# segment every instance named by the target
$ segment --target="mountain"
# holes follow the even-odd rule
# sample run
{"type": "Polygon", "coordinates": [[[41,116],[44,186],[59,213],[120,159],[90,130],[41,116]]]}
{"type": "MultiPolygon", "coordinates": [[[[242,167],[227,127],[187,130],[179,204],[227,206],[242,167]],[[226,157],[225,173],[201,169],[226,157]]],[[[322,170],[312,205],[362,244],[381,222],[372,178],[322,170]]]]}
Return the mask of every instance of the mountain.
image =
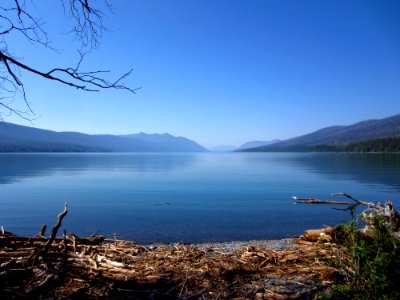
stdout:
{"type": "Polygon", "coordinates": [[[58,132],[17,125],[4,122],[0,124],[0,152],[200,152],[207,151],[205,148],[191,140],[181,137],[176,137],[168,134],[156,135],[148,135],[143,133],[136,135],[117,136],[113,135],[92,135],[75,132],[58,132]]]}
{"type": "Polygon", "coordinates": [[[231,152],[237,149],[238,148],[234,146],[224,145],[219,145],[221,146],[217,146],[209,148],[210,151],[215,152],[231,152]]]}
{"type": "Polygon", "coordinates": [[[182,137],[176,137],[167,133],[161,134],[155,134],[137,133],[139,134],[122,135],[121,137],[129,138],[133,140],[142,141],[150,144],[155,145],[164,152],[172,152],[176,151],[183,152],[199,152],[206,151],[206,149],[197,143],[189,139],[182,137]]]}
{"type": "Polygon", "coordinates": [[[243,150],[244,151],[253,151],[257,152],[270,151],[307,151],[316,146],[329,146],[346,145],[344,144],[394,137],[400,137],[400,114],[383,119],[362,121],[348,126],[334,126],[321,129],[312,133],[282,141],[272,145],[264,146],[243,150]]]}
{"type": "Polygon", "coordinates": [[[400,153],[400,137],[393,137],[389,138],[374,139],[363,141],[349,143],[338,145],[325,145],[313,146],[309,149],[312,151],[319,152],[351,152],[374,153],[400,153]]]}
{"type": "Polygon", "coordinates": [[[274,144],[281,141],[282,140],[274,139],[276,140],[264,141],[253,141],[247,142],[240,146],[237,150],[239,150],[253,148],[274,144]]]}
{"type": "Polygon", "coordinates": [[[223,145],[210,148],[209,150],[215,152],[226,152],[239,151],[245,149],[258,147],[273,144],[278,142],[281,140],[275,139],[277,140],[265,141],[253,141],[247,142],[242,145],[239,147],[231,146],[227,145],[223,145]]]}

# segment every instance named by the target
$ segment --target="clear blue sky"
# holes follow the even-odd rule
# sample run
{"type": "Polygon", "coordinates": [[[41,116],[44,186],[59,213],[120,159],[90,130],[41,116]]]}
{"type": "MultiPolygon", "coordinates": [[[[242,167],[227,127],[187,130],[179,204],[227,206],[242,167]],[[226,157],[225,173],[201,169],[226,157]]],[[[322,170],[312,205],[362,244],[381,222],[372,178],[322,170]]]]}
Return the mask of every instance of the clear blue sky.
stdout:
{"type": "MultiPolygon", "coordinates": [[[[81,92],[22,73],[33,110],[39,118],[30,123],[15,117],[8,117],[5,121],[52,130],[120,134],[143,132],[169,133],[190,138],[206,146],[227,145],[238,145],[251,140],[283,139],[307,133],[329,125],[344,125],[371,118],[381,118],[400,113],[400,1],[336,0],[326,1],[246,0],[157,0],[120,0],[111,2],[113,10],[104,20],[109,30],[102,38],[100,48],[91,53],[84,65],[84,69],[111,69],[115,76],[133,68],[133,75],[124,82],[132,88],[141,87],[136,95],[117,90],[94,93],[81,92]]],[[[16,55],[23,58],[25,62],[44,69],[54,66],[75,65],[77,44],[71,35],[64,34],[72,24],[65,23],[61,7],[53,0],[39,0],[36,14],[42,14],[55,48],[60,49],[58,54],[25,43],[16,38],[12,46],[16,55]]]]}

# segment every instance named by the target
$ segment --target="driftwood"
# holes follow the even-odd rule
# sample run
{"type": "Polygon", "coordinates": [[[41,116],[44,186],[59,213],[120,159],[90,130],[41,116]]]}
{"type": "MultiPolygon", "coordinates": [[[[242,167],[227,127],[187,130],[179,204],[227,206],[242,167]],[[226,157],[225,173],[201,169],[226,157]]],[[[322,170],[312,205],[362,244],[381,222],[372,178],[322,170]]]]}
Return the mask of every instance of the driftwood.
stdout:
{"type": "Polygon", "coordinates": [[[37,261],[41,262],[44,260],[46,260],[48,252],[53,243],[56,238],[57,233],[59,229],[61,226],[63,218],[67,215],[68,211],[67,204],[66,202],[64,205],[64,210],[59,214],[57,218],[57,222],[53,228],[49,239],[43,238],[42,237],[42,233],[45,233],[46,227],[46,225],[43,225],[40,232],[38,237],[35,239],[41,239],[46,241],[44,247],[40,248],[36,248],[32,251],[30,256],[25,260],[25,265],[34,265],[37,261]]]}
{"type": "Polygon", "coordinates": [[[248,245],[229,250],[207,246],[173,245],[161,245],[149,247],[138,245],[133,242],[101,237],[81,238],[71,233],[63,237],[55,237],[68,208],[65,207],[60,215],[49,239],[43,236],[25,237],[0,234],[0,299],[31,298],[51,299],[66,298],[90,298],[171,299],[267,299],[312,298],[332,284],[332,276],[336,271],[329,266],[332,249],[324,249],[315,244],[296,245],[292,243],[290,247],[282,250],[271,250],[258,245],[252,246],[248,245]],[[31,264],[25,264],[32,256],[42,253],[46,249],[44,259],[30,260],[31,264]]]}
{"type": "Polygon", "coordinates": [[[79,298],[96,297],[146,299],[181,299],[185,298],[202,299],[254,299],[258,293],[259,299],[312,297],[331,285],[334,270],[329,266],[330,250],[314,246],[294,246],[290,249],[276,251],[250,246],[228,251],[220,251],[216,249],[195,247],[188,245],[161,245],[152,249],[121,240],[95,245],[86,245],[76,244],[76,252],[73,252],[72,241],[67,239],[68,252],[65,257],[58,249],[63,239],[55,239],[47,254],[47,261],[52,268],[41,267],[40,263],[25,268],[21,266],[22,257],[29,255],[29,251],[14,253],[9,257],[0,257],[1,264],[0,271],[0,298],[4,299],[18,297],[18,294],[36,298],[79,298]]]}
{"type": "Polygon", "coordinates": [[[297,201],[294,203],[299,204],[326,204],[345,205],[351,205],[351,203],[349,202],[340,201],[322,200],[315,198],[302,198],[294,196],[292,198],[297,201]]]}
{"type": "Polygon", "coordinates": [[[383,218],[386,225],[390,230],[396,238],[400,239],[400,215],[398,211],[394,207],[392,202],[388,200],[383,205],[379,203],[367,202],[356,198],[351,195],[346,193],[341,192],[332,194],[332,196],[343,196],[353,201],[353,203],[326,200],[322,200],[314,198],[302,198],[294,196],[295,197],[291,197],[296,200],[296,203],[311,204],[322,204],[345,205],[349,205],[345,210],[352,210],[358,206],[363,206],[367,207],[361,214],[368,225],[366,228],[369,226],[373,226],[373,220],[378,216],[383,218]]]}
{"type": "Polygon", "coordinates": [[[329,227],[322,229],[316,229],[306,230],[304,234],[301,237],[302,239],[306,241],[315,242],[323,240],[323,241],[330,240],[335,228],[329,227]]]}
{"type": "Polygon", "coordinates": [[[50,247],[56,237],[58,231],[61,226],[62,222],[62,219],[66,216],[68,212],[67,203],[65,203],[64,208],[64,210],[59,214],[57,218],[57,222],[53,228],[51,234],[51,235],[44,248],[41,252],[41,255],[45,256],[47,253],[50,247]]]}

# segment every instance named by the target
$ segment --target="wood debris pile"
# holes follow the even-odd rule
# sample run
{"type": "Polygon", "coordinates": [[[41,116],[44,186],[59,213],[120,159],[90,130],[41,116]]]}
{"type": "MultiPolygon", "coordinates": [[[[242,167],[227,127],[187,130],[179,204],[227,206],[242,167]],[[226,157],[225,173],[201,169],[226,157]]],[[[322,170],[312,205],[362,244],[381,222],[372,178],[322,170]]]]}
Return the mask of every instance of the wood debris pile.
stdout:
{"type": "Polygon", "coordinates": [[[26,238],[7,235],[0,235],[0,298],[62,298],[85,297],[131,297],[136,299],[276,299],[297,298],[303,296],[310,297],[330,285],[332,270],[326,265],[331,254],[329,250],[318,247],[300,246],[296,249],[277,251],[262,249],[250,246],[230,252],[220,252],[213,248],[203,249],[187,245],[168,245],[160,247],[146,247],[125,241],[103,242],[98,238],[80,239],[72,235],[54,240],[46,256],[41,258],[35,257],[47,243],[48,239],[41,237],[26,238]]]}
{"type": "Polygon", "coordinates": [[[20,237],[4,231],[0,230],[0,299],[26,298],[57,299],[103,297],[141,299],[272,299],[304,298],[310,299],[331,285],[334,271],[329,265],[332,254],[332,247],[323,247],[319,244],[304,241],[302,245],[296,245],[294,249],[269,250],[258,245],[238,247],[229,251],[222,251],[218,248],[206,246],[204,247],[178,244],[174,245],[144,246],[128,241],[116,240],[108,241],[101,237],[80,238],[72,234],[56,238],[56,234],[67,211],[65,207],[51,233],[50,238],[44,237],[45,227],[36,237],[20,237]]]}

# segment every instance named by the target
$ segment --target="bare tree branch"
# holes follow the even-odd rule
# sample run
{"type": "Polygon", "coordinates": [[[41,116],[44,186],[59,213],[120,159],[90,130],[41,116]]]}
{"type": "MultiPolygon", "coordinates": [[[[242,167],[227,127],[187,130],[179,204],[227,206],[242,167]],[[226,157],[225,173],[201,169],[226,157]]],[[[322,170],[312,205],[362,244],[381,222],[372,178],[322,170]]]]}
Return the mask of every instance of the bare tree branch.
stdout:
{"type": "Polygon", "coordinates": [[[331,194],[331,196],[343,196],[348,198],[352,200],[357,203],[357,204],[366,206],[371,207],[376,207],[377,205],[373,203],[369,202],[367,202],[357,199],[350,195],[346,193],[342,192],[338,192],[338,193],[331,194]]]}
{"type": "Polygon", "coordinates": [[[393,205],[392,201],[386,200],[384,204],[368,202],[358,199],[349,194],[342,192],[332,194],[332,196],[343,196],[354,201],[354,204],[346,202],[342,202],[326,200],[322,200],[314,198],[305,198],[293,197],[296,201],[296,203],[311,204],[319,204],[348,205],[350,206],[343,210],[351,210],[358,206],[366,206],[367,208],[362,214],[368,223],[368,218],[374,218],[376,214],[384,217],[387,221],[388,226],[390,226],[392,231],[399,231],[400,227],[400,215],[393,205]]]}
{"type": "Polygon", "coordinates": [[[105,0],[60,0],[63,6],[66,17],[74,23],[72,31],[81,44],[78,50],[80,56],[76,67],[56,67],[46,71],[24,62],[22,58],[18,58],[9,47],[8,37],[20,34],[30,43],[55,50],[52,46],[41,18],[34,15],[28,4],[33,4],[34,0],[29,1],[21,0],[10,0],[0,5],[0,120],[4,114],[15,114],[27,120],[27,115],[33,114],[27,98],[21,74],[27,72],[33,75],[84,91],[95,92],[105,89],[120,89],[135,93],[137,89],[130,88],[121,82],[132,73],[132,69],[113,80],[109,80],[103,76],[111,71],[97,70],[81,71],[81,65],[85,57],[84,53],[88,53],[98,45],[103,33],[106,29],[103,23],[104,14],[101,10],[93,6],[93,3],[104,1],[106,8],[110,9],[109,3],[105,0]],[[10,102],[5,104],[4,99],[16,99],[17,94],[21,96],[27,108],[26,112],[16,109],[10,102]]]}
{"type": "MultiPolygon", "coordinates": [[[[131,74],[132,70],[126,73],[113,82],[110,82],[102,78],[95,76],[98,74],[110,71],[102,71],[102,70],[87,72],[80,72],[79,69],[80,62],[76,68],[55,68],[47,72],[43,72],[33,68],[18,61],[12,57],[7,55],[0,51],[0,61],[4,63],[10,76],[12,77],[17,85],[23,86],[23,84],[11,69],[9,63],[16,65],[18,67],[47,79],[53,80],[75,88],[87,91],[98,91],[101,89],[108,89],[110,88],[127,90],[135,94],[135,90],[118,83],[131,74]],[[62,78],[55,74],[62,74],[67,76],[71,81],[62,78]]],[[[82,57],[80,61],[84,58],[82,57]]]]}
{"type": "MultiPolygon", "coordinates": [[[[6,110],[7,111],[6,116],[10,116],[11,114],[15,114],[21,118],[27,120],[27,121],[31,121],[31,119],[27,117],[28,112],[24,111],[22,111],[15,109],[4,103],[0,102],[0,106],[6,110]]],[[[0,116],[0,120],[3,121],[3,118],[1,113],[0,116]]]]}

